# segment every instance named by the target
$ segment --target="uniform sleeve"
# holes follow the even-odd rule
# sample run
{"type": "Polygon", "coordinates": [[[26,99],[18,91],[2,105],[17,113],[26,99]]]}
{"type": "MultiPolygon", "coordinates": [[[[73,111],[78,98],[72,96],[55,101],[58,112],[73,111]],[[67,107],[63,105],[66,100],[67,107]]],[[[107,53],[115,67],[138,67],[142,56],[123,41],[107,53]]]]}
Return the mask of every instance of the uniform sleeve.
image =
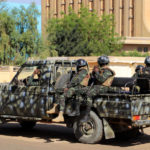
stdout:
{"type": "Polygon", "coordinates": [[[134,73],[132,77],[134,79],[136,79],[138,77],[138,73],[134,73]]]}
{"type": "Polygon", "coordinates": [[[29,76],[28,78],[27,76],[27,85],[30,86],[35,86],[39,85],[39,82],[38,81],[34,82],[34,80],[33,76],[29,76]]]}
{"type": "Polygon", "coordinates": [[[95,76],[96,80],[98,80],[101,84],[105,82],[109,77],[113,75],[111,71],[107,69],[105,69],[103,73],[102,72],[102,76],[99,72],[95,72],[95,76]]]}
{"type": "Polygon", "coordinates": [[[87,70],[84,69],[82,70],[77,74],[79,75],[75,75],[72,79],[68,85],[68,88],[73,87],[80,85],[80,84],[85,77],[88,73],[87,74],[87,70]]]}

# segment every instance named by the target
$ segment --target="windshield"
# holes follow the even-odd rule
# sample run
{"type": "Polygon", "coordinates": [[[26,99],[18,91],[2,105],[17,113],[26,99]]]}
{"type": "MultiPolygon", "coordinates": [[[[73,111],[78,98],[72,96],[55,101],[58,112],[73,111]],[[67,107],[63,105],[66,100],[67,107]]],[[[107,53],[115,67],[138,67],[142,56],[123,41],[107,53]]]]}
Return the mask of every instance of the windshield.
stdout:
{"type": "MultiPolygon", "coordinates": [[[[33,75],[34,72],[37,67],[38,66],[34,66],[30,67],[24,67],[21,72],[20,72],[18,76],[18,80],[23,80],[28,77],[33,75]]],[[[37,78],[37,76],[33,77],[36,78],[37,78]]]]}
{"type": "Polygon", "coordinates": [[[39,86],[48,85],[50,77],[51,68],[49,68],[49,67],[45,65],[45,66],[36,65],[34,66],[27,66],[23,67],[19,70],[17,74],[12,81],[11,84],[25,86],[39,86]]]}

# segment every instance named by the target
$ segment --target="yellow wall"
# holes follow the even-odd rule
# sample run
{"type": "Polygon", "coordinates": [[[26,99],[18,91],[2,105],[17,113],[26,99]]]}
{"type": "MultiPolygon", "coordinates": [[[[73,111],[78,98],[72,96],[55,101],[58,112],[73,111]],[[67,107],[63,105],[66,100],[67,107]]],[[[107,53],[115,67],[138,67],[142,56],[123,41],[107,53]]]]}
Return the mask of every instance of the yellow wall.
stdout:
{"type": "MultiPolygon", "coordinates": [[[[135,67],[139,64],[145,65],[143,63],[145,59],[144,57],[117,57],[111,56],[109,57],[110,61],[110,68],[112,68],[116,73],[116,77],[131,77],[134,73],[135,67]]],[[[13,69],[17,67],[12,67],[14,66],[7,67],[2,67],[1,65],[0,70],[0,83],[9,82],[10,82],[16,73],[17,72],[13,69]]],[[[48,59],[63,59],[72,60],[76,60],[80,58],[82,58],[89,62],[90,69],[91,71],[94,65],[97,65],[97,58],[99,57],[95,56],[94,57],[90,56],[92,57],[51,57],[53,58],[49,57],[48,59]]],[[[18,69],[14,69],[17,70],[20,68],[16,68],[18,69]]]]}

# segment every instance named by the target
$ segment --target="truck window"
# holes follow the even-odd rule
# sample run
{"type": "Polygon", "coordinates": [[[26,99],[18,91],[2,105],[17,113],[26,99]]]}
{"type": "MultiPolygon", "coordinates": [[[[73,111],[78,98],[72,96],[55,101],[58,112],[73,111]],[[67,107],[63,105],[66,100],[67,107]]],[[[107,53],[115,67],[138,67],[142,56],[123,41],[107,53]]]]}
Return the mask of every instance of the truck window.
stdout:
{"type": "MultiPolygon", "coordinates": [[[[33,67],[24,67],[23,69],[18,76],[18,80],[23,80],[30,76],[32,76],[33,73],[36,68],[36,66],[31,66],[33,67]]],[[[37,77],[38,76],[35,76],[35,80],[37,77]]]]}
{"type": "Polygon", "coordinates": [[[63,74],[65,74],[70,73],[71,69],[72,71],[76,71],[74,70],[77,68],[73,67],[72,68],[67,66],[68,67],[64,67],[60,66],[58,67],[57,65],[56,70],[56,80],[63,74]]]}

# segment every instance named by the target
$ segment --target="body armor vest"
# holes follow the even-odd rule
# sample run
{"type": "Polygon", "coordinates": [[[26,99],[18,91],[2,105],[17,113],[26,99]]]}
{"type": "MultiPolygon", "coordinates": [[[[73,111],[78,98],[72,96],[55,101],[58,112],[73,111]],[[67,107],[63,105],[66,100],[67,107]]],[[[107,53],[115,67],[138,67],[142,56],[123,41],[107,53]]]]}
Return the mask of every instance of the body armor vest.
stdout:
{"type": "Polygon", "coordinates": [[[88,86],[89,81],[90,77],[90,75],[88,73],[84,78],[80,84],[83,86],[88,86]]]}
{"type": "Polygon", "coordinates": [[[100,70],[100,75],[102,75],[105,69],[106,70],[107,69],[108,70],[113,74],[105,80],[101,85],[106,86],[111,86],[112,83],[115,75],[115,72],[109,68],[107,67],[105,67],[100,70]]]}

